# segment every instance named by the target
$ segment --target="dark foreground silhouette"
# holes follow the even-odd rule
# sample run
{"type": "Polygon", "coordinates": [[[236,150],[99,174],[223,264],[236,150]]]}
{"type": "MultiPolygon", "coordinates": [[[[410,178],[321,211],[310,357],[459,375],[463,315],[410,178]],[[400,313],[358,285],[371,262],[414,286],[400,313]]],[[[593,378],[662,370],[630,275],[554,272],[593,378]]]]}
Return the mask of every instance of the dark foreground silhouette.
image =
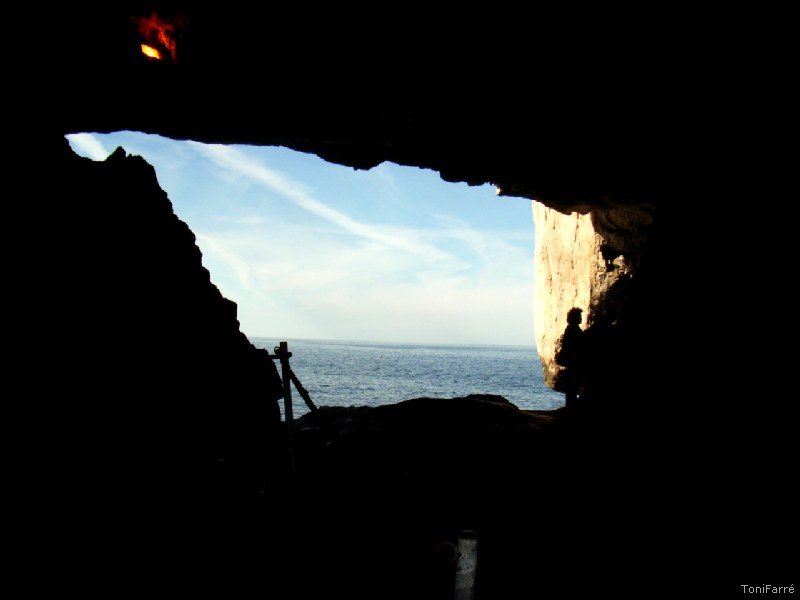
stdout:
{"type": "MultiPolygon", "coordinates": [[[[641,597],[643,590],[662,590],[684,581],[725,582],[709,575],[708,547],[723,569],[792,558],[779,544],[792,496],[780,484],[788,453],[751,453],[758,445],[737,446],[750,433],[742,427],[729,435],[734,439],[710,461],[685,434],[691,413],[681,404],[678,383],[655,377],[653,284],[644,265],[637,279],[622,282],[600,309],[615,327],[592,327],[582,335],[588,349],[580,397],[592,410],[526,413],[493,396],[416,400],[380,408],[324,409],[299,421],[297,433],[298,501],[292,502],[284,431],[276,412],[280,386],[272,361],[249,344],[238,328],[235,306],[212,287],[190,230],[176,218],[147,163],[117,152],[103,164],[77,158],[60,138],[47,148],[45,180],[56,188],[37,197],[47,214],[27,216],[24,241],[38,262],[17,280],[27,309],[25,344],[14,348],[37,369],[15,402],[33,408],[35,431],[24,447],[38,460],[27,471],[35,482],[28,539],[43,577],[64,591],[74,588],[86,596],[114,597],[138,591],[237,597],[240,590],[275,598],[452,598],[452,562],[439,551],[463,528],[476,531],[479,539],[478,598],[586,596],[611,588],[617,596],[641,597]],[[649,391],[667,382],[677,391],[671,404],[656,402],[649,391]],[[737,514],[736,528],[717,515],[737,514]],[[108,331],[123,315],[125,331],[108,331]],[[55,334],[62,343],[56,353],[48,342],[55,334]],[[613,313],[623,303],[635,310],[613,313]],[[675,568],[676,546],[683,564],[675,568]]],[[[766,428],[754,430],[758,443],[781,436],[766,428]]]]}
{"type": "Polygon", "coordinates": [[[559,379],[559,383],[566,396],[565,403],[568,408],[574,408],[577,404],[579,394],[582,388],[586,353],[584,338],[584,333],[580,326],[582,319],[582,310],[578,308],[573,308],[568,312],[567,319],[568,324],[559,342],[556,357],[556,362],[565,368],[559,379]]]}

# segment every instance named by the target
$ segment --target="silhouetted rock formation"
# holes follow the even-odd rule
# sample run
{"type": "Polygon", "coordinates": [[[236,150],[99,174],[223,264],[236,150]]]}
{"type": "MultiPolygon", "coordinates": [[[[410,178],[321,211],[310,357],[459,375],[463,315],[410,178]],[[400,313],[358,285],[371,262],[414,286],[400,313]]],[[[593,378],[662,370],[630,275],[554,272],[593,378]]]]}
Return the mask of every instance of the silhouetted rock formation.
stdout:
{"type": "Polygon", "coordinates": [[[400,473],[434,473],[442,485],[451,485],[454,478],[467,477],[474,481],[497,468],[498,464],[507,463],[527,454],[510,451],[515,444],[526,445],[553,418],[545,413],[538,414],[522,411],[498,395],[471,395],[455,399],[419,398],[377,407],[324,407],[299,419],[296,428],[298,442],[309,455],[306,459],[315,471],[311,479],[343,477],[341,470],[368,475],[372,485],[386,475],[394,479],[400,473]]]}
{"type": "Polygon", "coordinates": [[[303,567],[320,576],[296,579],[300,597],[314,598],[332,588],[362,591],[363,597],[422,598],[453,598],[453,566],[441,552],[442,542],[453,542],[461,529],[477,530],[479,537],[478,589],[481,598],[518,598],[521,590],[544,597],[557,597],[567,584],[571,592],[589,592],[622,561],[630,571],[630,581],[645,581],[658,566],[651,555],[631,550],[649,547],[662,536],[666,523],[650,518],[659,499],[654,498],[648,466],[629,454],[631,437],[621,437],[624,425],[598,419],[584,419],[585,413],[522,411],[499,396],[473,395],[454,399],[419,398],[379,407],[323,408],[298,420],[296,434],[302,519],[295,521],[295,536],[314,551],[305,555],[303,567]],[[611,540],[619,546],[610,552],[611,540]]]}
{"type": "MultiPolygon", "coordinates": [[[[554,414],[522,411],[500,396],[472,395],[461,398],[419,398],[377,407],[324,407],[297,420],[296,436],[303,513],[319,515],[318,503],[324,498],[326,517],[297,523],[298,535],[315,541],[316,552],[305,563],[313,572],[326,574],[323,580],[376,597],[453,598],[454,566],[441,544],[455,541],[459,529],[477,529],[482,537],[481,591],[486,598],[507,597],[502,593],[516,575],[505,569],[511,559],[550,553],[563,525],[548,531],[535,519],[537,534],[536,548],[527,547],[525,518],[507,530],[506,517],[544,500],[559,497],[563,486],[553,485],[553,460],[562,453],[553,446],[554,414]]],[[[315,580],[301,582],[302,597],[315,597],[315,580]]],[[[541,590],[554,574],[551,568],[531,589],[541,590]]],[[[539,565],[558,565],[560,558],[539,565]]]]}
{"type": "Polygon", "coordinates": [[[155,565],[171,553],[183,553],[198,540],[210,539],[224,521],[231,526],[257,505],[275,462],[280,380],[267,352],[253,347],[239,329],[235,304],[224,298],[210,281],[191,230],[175,216],[166,194],[159,188],[153,168],[139,157],[129,157],[119,148],[103,163],[77,157],[64,139],[51,152],[53,170],[46,173],[57,184],[57,201],[50,202],[38,230],[43,246],[53,251],[41,264],[37,324],[51,342],[41,364],[42,417],[52,423],[44,440],[49,462],[61,466],[52,484],[70,492],[59,500],[65,541],[79,535],[83,545],[72,550],[71,560],[91,563],[135,572],[143,559],[155,565]]]}

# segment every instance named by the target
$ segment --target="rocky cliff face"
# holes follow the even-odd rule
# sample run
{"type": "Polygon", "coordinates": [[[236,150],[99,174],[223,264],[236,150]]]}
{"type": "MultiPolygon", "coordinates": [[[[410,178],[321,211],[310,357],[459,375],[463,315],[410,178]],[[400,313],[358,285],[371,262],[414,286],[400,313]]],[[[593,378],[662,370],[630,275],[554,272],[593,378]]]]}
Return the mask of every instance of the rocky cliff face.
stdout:
{"type": "Polygon", "coordinates": [[[268,476],[278,425],[277,400],[281,389],[276,370],[266,351],[254,349],[239,328],[235,304],[222,296],[210,280],[192,231],[174,213],[149,164],[118,149],[103,163],[77,157],[63,139],[53,146],[43,182],[54,183],[49,193],[39,192],[30,207],[28,239],[40,252],[31,277],[22,286],[31,314],[28,357],[38,357],[39,374],[24,387],[35,410],[46,464],[58,466],[48,485],[62,491],[47,513],[60,515],[57,526],[66,528],[61,540],[80,538],[83,550],[71,549],[75,561],[135,570],[145,554],[156,562],[172,553],[183,553],[225,521],[231,524],[248,513],[268,476]],[[101,549],[114,548],[112,557],[101,549]]]}
{"type": "Polygon", "coordinates": [[[561,368],[555,362],[557,343],[567,324],[567,311],[574,307],[579,308],[587,314],[592,294],[591,283],[598,272],[600,240],[592,225],[590,214],[575,212],[565,214],[534,201],[535,242],[534,259],[535,263],[534,318],[536,345],[543,367],[546,385],[558,390],[558,377],[561,368]]]}
{"type": "Polygon", "coordinates": [[[542,362],[546,385],[560,390],[563,368],[556,364],[555,355],[559,348],[559,340],[567,325],[567,313],[572,307],[583,310],[583,327],[586,332],[609,331],[624,322],[625,311],[635,312],[640,309],[626,305],[631,299],[628,290],[637,278],[652,232],[654,212],[648,205],[624,206],[616,205],[596,207],[577,205],[563,212],[534,201],[535,245],[535,287],[534,310],[536,344],[542,362]]]}

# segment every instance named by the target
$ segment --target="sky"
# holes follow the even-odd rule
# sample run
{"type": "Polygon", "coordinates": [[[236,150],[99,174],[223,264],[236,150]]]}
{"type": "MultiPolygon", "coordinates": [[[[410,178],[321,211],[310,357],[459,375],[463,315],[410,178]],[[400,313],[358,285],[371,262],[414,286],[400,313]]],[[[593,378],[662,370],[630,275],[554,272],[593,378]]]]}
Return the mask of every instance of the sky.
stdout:
{"type": "Polygon", "coordinates": [[[237,303],[242,332],[251,337],[356,340],[425,344],[533,345],[533,226],[530,200],[496,196],[494,187],[443,182],[437,172],[385,163],[365,172],[329,163],[315,156],[277,147],[225,146],[175,140],[132,132],[108,134],[81,133],[67,136],[73,149],[82,156],[101,161],[120,145],[130,154],[142,156],[155,167],[160,186],[168,193],[176,214],[192,228],[213,281],[225,296],[237,303]]]}

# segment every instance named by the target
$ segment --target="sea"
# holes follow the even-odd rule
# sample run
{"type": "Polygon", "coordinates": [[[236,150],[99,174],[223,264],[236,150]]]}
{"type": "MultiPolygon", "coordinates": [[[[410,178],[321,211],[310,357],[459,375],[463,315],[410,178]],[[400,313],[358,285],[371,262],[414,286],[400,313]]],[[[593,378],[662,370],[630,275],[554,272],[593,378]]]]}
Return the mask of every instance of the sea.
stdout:
{"type": "MultiPolygon", "coordinates": [[[[317,406],[377,406],[420,397],[450,398],[472,394],[494,394],[502,396],[523,410],[553,410],[564,406],[564,396],[544,386],[540,362],[534,346],[464,345],[423,345],[299,339],[276,339],[256,337],[249,340],[257,347],[272,351],[279,341],[288,341],[291,367],[317,406]]],[[[309,410],[299,394],[293,389],[293,413],[296,418],[309,410]]]]}

